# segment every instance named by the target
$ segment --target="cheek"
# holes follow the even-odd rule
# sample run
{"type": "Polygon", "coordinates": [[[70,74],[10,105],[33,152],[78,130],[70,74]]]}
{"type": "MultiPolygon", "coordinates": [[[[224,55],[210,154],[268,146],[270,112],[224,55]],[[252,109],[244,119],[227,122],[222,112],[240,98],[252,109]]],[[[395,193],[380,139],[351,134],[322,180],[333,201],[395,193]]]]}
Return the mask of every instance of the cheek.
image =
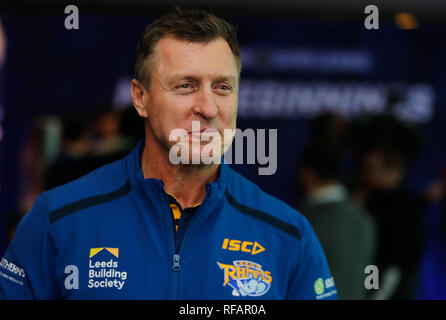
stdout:
{"type": "Polygon", "coordinates": [[[178,127],[178,122],[182,115],[183,105],[181,100],[173,96],[171,96],[167,95],[162,95],[152,102],[151,108],[149,108],[149,115],[155,125],[161,125],[165,128],[173,129],[178,127]]]}
{"type": "Polygon", "coordinates": [[[235,127],[237,113],[238,107],[238,102],[237,98],[228,99],[226,100],[224,100],[220,102],[220,117],[224,123],[224,126],[227,127],[231,128],[235,127]]]}

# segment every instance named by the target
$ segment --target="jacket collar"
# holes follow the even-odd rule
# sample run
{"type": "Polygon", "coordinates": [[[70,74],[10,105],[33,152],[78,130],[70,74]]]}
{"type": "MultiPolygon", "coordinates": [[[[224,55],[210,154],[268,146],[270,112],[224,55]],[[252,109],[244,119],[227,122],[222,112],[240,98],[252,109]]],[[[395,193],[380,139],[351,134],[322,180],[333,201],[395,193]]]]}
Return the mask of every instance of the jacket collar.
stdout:
{"type": "MultiPolygon", "coordinates": [[[[143,138],[138,142],[136,147],[131,151],[125,159],[125,163],[127,170],[128,177],[132,185],[140,183],[153,185],[157,189],[164,192],[164,183],[162,180],[154,178],[149,178],[145,179],[143,175],[141,164],[142,153],[145,143],[145,139],[143,138]]],[[[224,196],[231,169],[227,165],[223,163],[223,156],[219,169],[218,179],[211,183],[206,183],[206,196],[205,201],[208,203],[215,203],[224,196]]]]}

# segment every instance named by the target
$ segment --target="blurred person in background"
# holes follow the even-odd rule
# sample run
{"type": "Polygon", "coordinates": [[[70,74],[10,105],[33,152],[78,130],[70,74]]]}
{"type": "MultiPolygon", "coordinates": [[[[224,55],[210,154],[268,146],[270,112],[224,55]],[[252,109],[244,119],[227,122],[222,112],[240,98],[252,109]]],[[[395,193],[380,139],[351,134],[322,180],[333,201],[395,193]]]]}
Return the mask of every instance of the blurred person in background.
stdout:
{"type": "Polygon", "coordinates": [[[341,182],[340,157],[338,149],[329,144],[319,144],[306,147],[300,157],[299,179],[305,193],[305,197],[300,210],[307,218],[317,234],[325,253],[337,287],[339,299],[365,299],[367,294],[364,284],[364,268],[373,262],[376,246],[376,232],[374,224],[369,214],[353,203],[350,198],[349,192],[341,182]]]}
{"type": "Polygon", "coordinates": [[[317,146],[326,146],[330,148],[334,151],[336,151],[340,154],[342,153],[346,135],[348,132],[349,125],[349,121],[340,114],[332,112],[328,112],[326,113],[322,113],[315,117],[310,120],[310,133],[308,145],[317,146]]]}
{"type": "Polygon", "coordinates": [[[89,155],[91,146],[88,129],[88,121],[86,116],[81,113],[72,113],[65,116],[62,121],[62,137],[60,153],[56,160],[47,167],[45,178],[45,185],[44,189],[47,190],[66,183],[80,177],[93,169],[89,161],[89,155]]]}
{"type": "Polygon", "coordinates": [[[135,145],[130,138],[122,134],[121,127],[121,115],[116,111],[109,107],[105,107],[98,111],[92,123],[91,128],[92,143],[91,150],[91,155],[95,163],[94,166],[96,168],[107,163],[123,158],[135,145]]]}
{"type": "Polygon", "coordinates": [[[378,246],[375,264],[380,272],[380,287],[373,299],[413,299],[418,285],[418,268],[421,255],[423,237],[420,217],[424,202],[421,198],[409,192],[405,186],[406,170],[411,160],[416,156],[421,144],[420,136],[414,128],[398,121],[390,115],[363,116],[353,122],[351,130],[352,148],[354,160],[357,166],[355,178],[356,182],[352,192],[354,199],[368,211],[376,222],[378,233],[378,246]]]}

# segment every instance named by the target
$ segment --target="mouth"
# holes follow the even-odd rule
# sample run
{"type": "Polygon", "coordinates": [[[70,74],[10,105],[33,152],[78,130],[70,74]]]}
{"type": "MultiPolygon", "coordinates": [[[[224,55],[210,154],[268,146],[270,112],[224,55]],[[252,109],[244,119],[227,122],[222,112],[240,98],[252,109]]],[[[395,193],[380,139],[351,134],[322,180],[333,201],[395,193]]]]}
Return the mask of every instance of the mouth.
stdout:
{"type": "Polygon", "coordinates": [[[208,135],[218,133],[220,132],[216,129],[212,128],[205,128],[203,129],[189,132],[189,135],[208,135]]]}
{"type": "Polygon", "coordinates": [[[197,141],[202,145],[210,143],[212,141],[217,141],[215,135],[220,136],[220,132],[216,129],[210,128],[206,128],[198,131],[193,131],[188,134],[190,141],[197,141]]]}

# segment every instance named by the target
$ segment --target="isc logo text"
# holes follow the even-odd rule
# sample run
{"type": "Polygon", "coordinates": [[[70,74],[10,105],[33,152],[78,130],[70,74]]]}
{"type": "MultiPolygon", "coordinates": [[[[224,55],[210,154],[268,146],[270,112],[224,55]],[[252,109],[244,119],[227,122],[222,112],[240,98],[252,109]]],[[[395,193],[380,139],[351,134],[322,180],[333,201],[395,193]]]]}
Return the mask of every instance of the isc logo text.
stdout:
{"type": "Polygon", "coordinates": [[[250,253],[253,255],[257,254],[266,250],[266,249],[257,242],[246,241],[236,240],[232,240],[225,238],[222,245],[222,249],[232,251],[240,251],[248,253],[250,253]]]}

